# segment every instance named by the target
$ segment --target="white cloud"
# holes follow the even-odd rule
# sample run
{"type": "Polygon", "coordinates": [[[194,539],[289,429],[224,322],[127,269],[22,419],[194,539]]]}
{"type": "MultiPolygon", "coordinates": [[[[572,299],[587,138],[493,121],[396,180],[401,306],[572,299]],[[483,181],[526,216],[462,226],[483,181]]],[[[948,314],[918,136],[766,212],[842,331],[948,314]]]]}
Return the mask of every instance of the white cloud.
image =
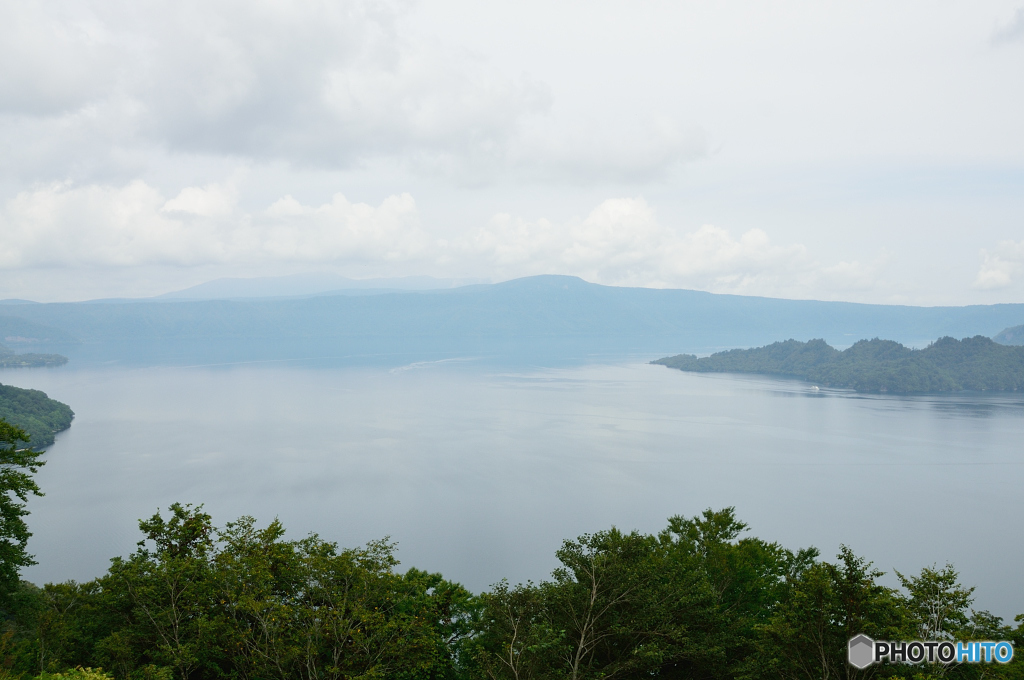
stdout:
{"type": "Polygon", "coordinates": [[[833,265],[822,267],[819,273],[819,279],[826,289],[834,292],[859,291],[867,291],[877,287],[883,271],[892,259],[892,253],[884,250],[870,262],[864,263],[857,260],[839,262],[833,265]]]}
{"type": "Polygon", "coordinates": [[[0,211],[0,267],[7,269],[98,266],[135,267],[158,265],[189,267],[213,264],[236,266],[266,263],[276,266],[291,263],[347,263],[412,261],[424,253],[429,244],[419,226],[415,203],[409,194],[388,197],[377,207],[349,201],[339,193],[329,203],[315,207],[303,206],[289,196],[281,199],[265,210],[246,214],[237,207],[234,188],[228,184],[186,188],[170,200],[141,180],[120,187],[55,184],[20,193],[0,211]]]}
{"type": "Polygon", "coordinates": [[[202,258],[199,253],[212,247],[201,230],[190,229],[189,224],[166,217],[160,210],[167,200],[156,190],[139,180],[121,187],[92,186],[77,188],[64,184],[56,184],[20,193],[5,205],[0,223],[0,265],[13,268],[70,265],[98,265],[130,266],[152,262],[188,264],[202,258]]]}
{"type": "Polygon", "coordinates": [[[590,281],[612,285],[694,288],[718,292],[805,297],[874,287],[885,263],[884,257],[866,266],[854,261],[822,267],[801,244],[776,245],[762,229],[751,229],[737,236],[720,227],[708,225],[687,233],[659,223],[654,210],[641,198],[606,200],[585,217],[558,224],[545,219],[527,220],[504,214],[495,216],[490,223],[456,242],[455,248],[463,257],[487,262],[489,272],[506,277],[546,273],[573,274],[590,281]]]}
{"type": "Polygon", "coordinates": [[[290,196],[281,199],[254,220],[256,226],[247,234],[250,238],[259,239],[260,243],[250,242],[250,247],[265,256],[276,260],[332,263],[341,261],[369,263],[415,262],[433,254],[433,244],[420,227],[415,201],[409,194],[389,197],[376,207],[361,203],[351,203],[342,194],[336,194],[331,202],[317,207],[304,206],[290,196]]]}
{"type": "Polygon", "coordinates": [[[172,213],[184,213],[204,217],[219,217],[229,215],[233,212],[237,199],[237,193],[232,186],[214,185],[203,187],[185,187],[176,198],[167,201],[162,207],[162,211],[172,213]]]}
{"type": "Polygon", "coordinates": [[[974,288],[982,290],[990,290],[1006,288],[1013,284],[1018,274],[1024,271],[1024,242],[1004,241],[993,252],[986,249],[981,250],[982,263],[974,282],[974,288]]]}
{"type": "Polygon", "coordinates": [[[237,203],[238,187],[232,182],[184,188],[172,199],[140,180],[121,186],[53,184],[20,193],[0,210],[0,269],[8,273],[43,268],[115,268],[121,270],[156,267],[217,269],[220,275],[233,275],[259,267],[264,274],[313,267],[366,275],[398,271],[500,279],[547,273],[576,275],[590,281],[612,285],[693,288],[721,292],[797,297],[870,289],[876,284],[885,259],[864,265],[854,261],[821,266],[801,244],[775,244],[763,230],[752,229],[738,235],[711,224],[686,232],[663,224],[643,198],[607,199],[585,216],[563,222],[496,215],[486,225],[451,239],[439,239],[421,226],[416,203],[410,194],[392,195],[376,206],[352,202],[340,193],[322,205],[306,205],[286,195],[260,211],[243,211],[237,203]]]}
{"type": "Polygon", "coordinates": [[[394,263],[390,272],[349,271],[350,275],[430,273],[481,276],[567,270],[605,282],[690,286],[737,292],[931,303],[1019,301],[1023,279],[1015,259],[994,248],[978,273],[977,248],[1020,237],[1019,169],[1024,158],[1024,89],[1010,86],[1024,78],[1022,0],[948,3],[701,3],[557,2],[474,3],[460,0],[50,0],[4,3],[0,11],[0,170],[1,262],[20,267],[93,266],[101,279],[104,266],[128,267],[168,267],[261,267],[353,262],[394,263]],[[601,199],[642,194],[660,208],[661,220],[635,206],[618,214],[601,199]],[[309,204],[286,218],[264,209],[289,192],[309,204]],[[355,202],[326,198],[339,186],[347,196],[375,196],[370,218],[355,202]],[[241,165],[254,180],[243,193],[222,178],[241,165]],[[403,191],[418,197],[433,227],[424,230],[403,191]],[[516,215],[486,220],[501,209],[516,215]]]}

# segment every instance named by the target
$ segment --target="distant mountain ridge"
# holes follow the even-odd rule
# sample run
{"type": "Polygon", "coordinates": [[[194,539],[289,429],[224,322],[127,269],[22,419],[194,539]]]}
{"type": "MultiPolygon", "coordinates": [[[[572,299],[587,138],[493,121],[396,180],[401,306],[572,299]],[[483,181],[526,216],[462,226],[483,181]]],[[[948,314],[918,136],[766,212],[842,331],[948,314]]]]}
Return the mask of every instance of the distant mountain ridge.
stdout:
{"type": "Polygon", "coordinates": [[[585,360],[589,357],[662,356],[673,350],[705,354],[728,348],[762,346],[780,337],[821,338],[842,348],[863,337],[889,337],[910,346],[923,346],[938,336],[989,336],[1024,319],[1024,304],[957,307],[911,307],[719,295],[699,291],[609,287],[566,276],[536,276],[494,284],[468,285],[449,289],[393,292],[369,296],[319,296],[299,298],[192,301],[148,301],[35,304],[6,308],[4,314],[58,330],[81,344],[45,343],[32,347],[36,351],[59,351],[75,360],[118,361],[130,356],[136,361],[211,362],[319,357],[380,357],[382,361],[412,361],[455,356],[514,356],[526,360],[538,358],[585,360]]]}
{"type": "Polygon", "coordinates": [[[29,320],[13,314],[0,315],[0,342],[10,344],[72,343],[76,342],[77,338],[71,334],[49,325],[29,320]]]}
{"type": "Polygon", "coordinates": [[[427,276],[359,279],[354,279],[328,273],[271,277],[237,278],[222,278],[154,297],[159,300],[201,300],[291,297],[338,294],[395,292],[445,289],[486,282],[479,279],[436,278],[427,276]]]}
{"type": "Polygon", "coordinates": [[[945,336],[921,350],[910,349],[897,342],[877,339],[860,341],[843,351],[838,351],[819,339],[803,342],[790,340],[748,350],[732,350],[701,358],[691,355],[668,357],[651,362],[684,371],[709,372],[755,373],[798,377],[827,387],[848,388],[861,392],[893,392],[900,393],[964,391],[1024,391],[1024,347],[1001,345],[986,337],[976,336],[959,340],[945,336]]]}
{"type": "Polygon", "coordinates": [[[993,336],[993,340],[1004,345],[1024,345],[1024,325],[1020,325],[1013,327],[1007,328],[993,336]]]}

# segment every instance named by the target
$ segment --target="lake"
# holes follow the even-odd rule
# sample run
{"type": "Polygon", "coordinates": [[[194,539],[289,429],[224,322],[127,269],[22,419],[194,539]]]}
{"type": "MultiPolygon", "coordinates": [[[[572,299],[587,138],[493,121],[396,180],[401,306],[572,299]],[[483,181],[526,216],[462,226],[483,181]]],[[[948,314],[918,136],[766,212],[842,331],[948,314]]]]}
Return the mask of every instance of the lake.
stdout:
{"type": "Polygon", "coordinates": [[[129,553],[140,538],[136,521],[175,501],[205,503],[218,525],[247,513],[264,522],[279,516],[293,538],[313,531],[349,547],[388,535],[398,543],[402,564],[440,572],[478,592],[504,576],[513,581],[543,579],[555,565],[554,552],[564,539],[611,526],[657,532],[668,516],[733,505],[755,535],[793,548],[816,545],[829,560],[843,542],[887,572],[886,583],[895,585],[892,569],[914,573],[925,565],[955,563],[965,584],[978,586],[976,606],[1010,619],[1024,609],[1019,573],[1024,551],[1018,528],[1024,485],[1024,396],[1014,394],[898,397],[813,389],[807,383],[750,376],[690,374],[640,363],[544,368],[501,368],[467,359],[373,368],[287,362],[185,367],[92,366],[3,372],[1,382],[40,389],[72,406],[77,415],[70,430],[58,436],[37,479],[47,496],[30,501],[31,550],[40,563],[24,573],[33,582],[89,579],[103,573],[109,557],[129,553]]]}

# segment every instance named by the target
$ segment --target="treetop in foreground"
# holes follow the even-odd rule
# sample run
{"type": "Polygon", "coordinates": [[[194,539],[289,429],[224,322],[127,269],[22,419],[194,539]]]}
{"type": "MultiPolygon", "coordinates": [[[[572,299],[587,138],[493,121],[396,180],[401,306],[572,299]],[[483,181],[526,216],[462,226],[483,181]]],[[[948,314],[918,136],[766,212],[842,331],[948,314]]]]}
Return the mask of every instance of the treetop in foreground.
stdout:
{"type": "Polygon", "coordinates": [[[27,552],[27,542],[31,535],[24,518],[29,514],[25,506],[30,495],[43,496],[33,476],[45,462],[39,459],[42,453],[26,446],[30,436],[23,430],[0,417],[0,604],[19,586],[19,569],[36,563],[27,552]]]}
{"type": "Polygon", "coordinates": [[[145,538],[133,554],[112,560],[108,573],[91,582],[23,586],[5,612],[7,635],[0,638],[0,676],[58,680],[48,673],[67,673],[66,680],[103,680],[97,668],[119,680],[329,680],[381,678],[439,680],[592,680],[668,678],[698,680],[1012,680],[1024,677],[1019,659],[1004,665],[883,663],[862,671],[846,664],[847,641],[857,633],[888,640],[1009,640],[1020,646],[1024,626],[1011,627],[990,613],[972,610],[973,589],[962,586],[954,567],[926,567],[918,575],[897,573],[900,589],[882,584],[882,572],[844,546],[833,561],[821,560],[813,547],[794,551],[751,535],[731,508],[669,518],[666,528],[653,534],[611,528],[564,541],[556,556],[558,565],[547,581],[514,585],[502,581],[478,596],[438,575],[412,568],[400,573],[393,543],[386,539],[348,550],[314,535],[289,540],[277,519],[263,526],[248,516],[218,528],[202,507],[174,504],[168,516],[157,514],[139,524],[145,538]]]}
{"type": "Polygon", "coordinates": [[[852,389],[861,392],[911,393],[969,391],[1024,391],[1024,346],[1006,346],[983,336],[961,339],[943,337],[923,349],[912,349],[892,340],[862,340],[841,352],[819,339],[802,342],[792,339],[753,349],[738,349],[721,352],[702,358],[686,354],[659,359],[650,363],[693,372],[753,373],[796,377],[827,387],[852,389]]]}

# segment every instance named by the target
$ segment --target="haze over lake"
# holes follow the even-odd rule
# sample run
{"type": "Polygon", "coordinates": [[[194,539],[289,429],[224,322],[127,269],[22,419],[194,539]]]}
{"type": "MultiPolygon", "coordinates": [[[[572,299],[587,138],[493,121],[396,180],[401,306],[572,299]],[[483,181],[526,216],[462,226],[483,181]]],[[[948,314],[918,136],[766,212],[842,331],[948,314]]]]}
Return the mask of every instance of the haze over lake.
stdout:
{"type": "Polygon", "coordinates": [[[40,563],[24,573],[33,582],[88,579],[103,573],[110,557],[130,552],[140,537],[135,521],[175,501],[205,503],[218,525],[247,513],[265,522],[278,515],[293,538],[313,530],[348,547],[390,534],[404,565],[439,571],[478,592],[501,578],[543,580],[555,564],[554,553],[563,538],[611,527],[658,531],[668,516],[733,505],[755,535],[795,548],[814,544],[830,560],[843,542],[887,572],[886,582],[895,585],[892,569],[914,573],[924,566],[952,561],[967,585],[978,585],[976,607],[1010,618],[1024,609],[1018,574],[1024,547],[1015,536],[1024,472],[1019,444],[1024,438],[1024,397],[1018,394],[898,397],[813,389],[807,383],[750,376],[689,374],[639,362],[554,368],[501,368],[469,358],[386,369],[284,362],[188,367],[97,366],[2,373],[2,383],[35,388],[71,405],[77,416],[70,430],[58,436],[37,479],[47,496],[30,502],[31,549],[40,563]]]}

